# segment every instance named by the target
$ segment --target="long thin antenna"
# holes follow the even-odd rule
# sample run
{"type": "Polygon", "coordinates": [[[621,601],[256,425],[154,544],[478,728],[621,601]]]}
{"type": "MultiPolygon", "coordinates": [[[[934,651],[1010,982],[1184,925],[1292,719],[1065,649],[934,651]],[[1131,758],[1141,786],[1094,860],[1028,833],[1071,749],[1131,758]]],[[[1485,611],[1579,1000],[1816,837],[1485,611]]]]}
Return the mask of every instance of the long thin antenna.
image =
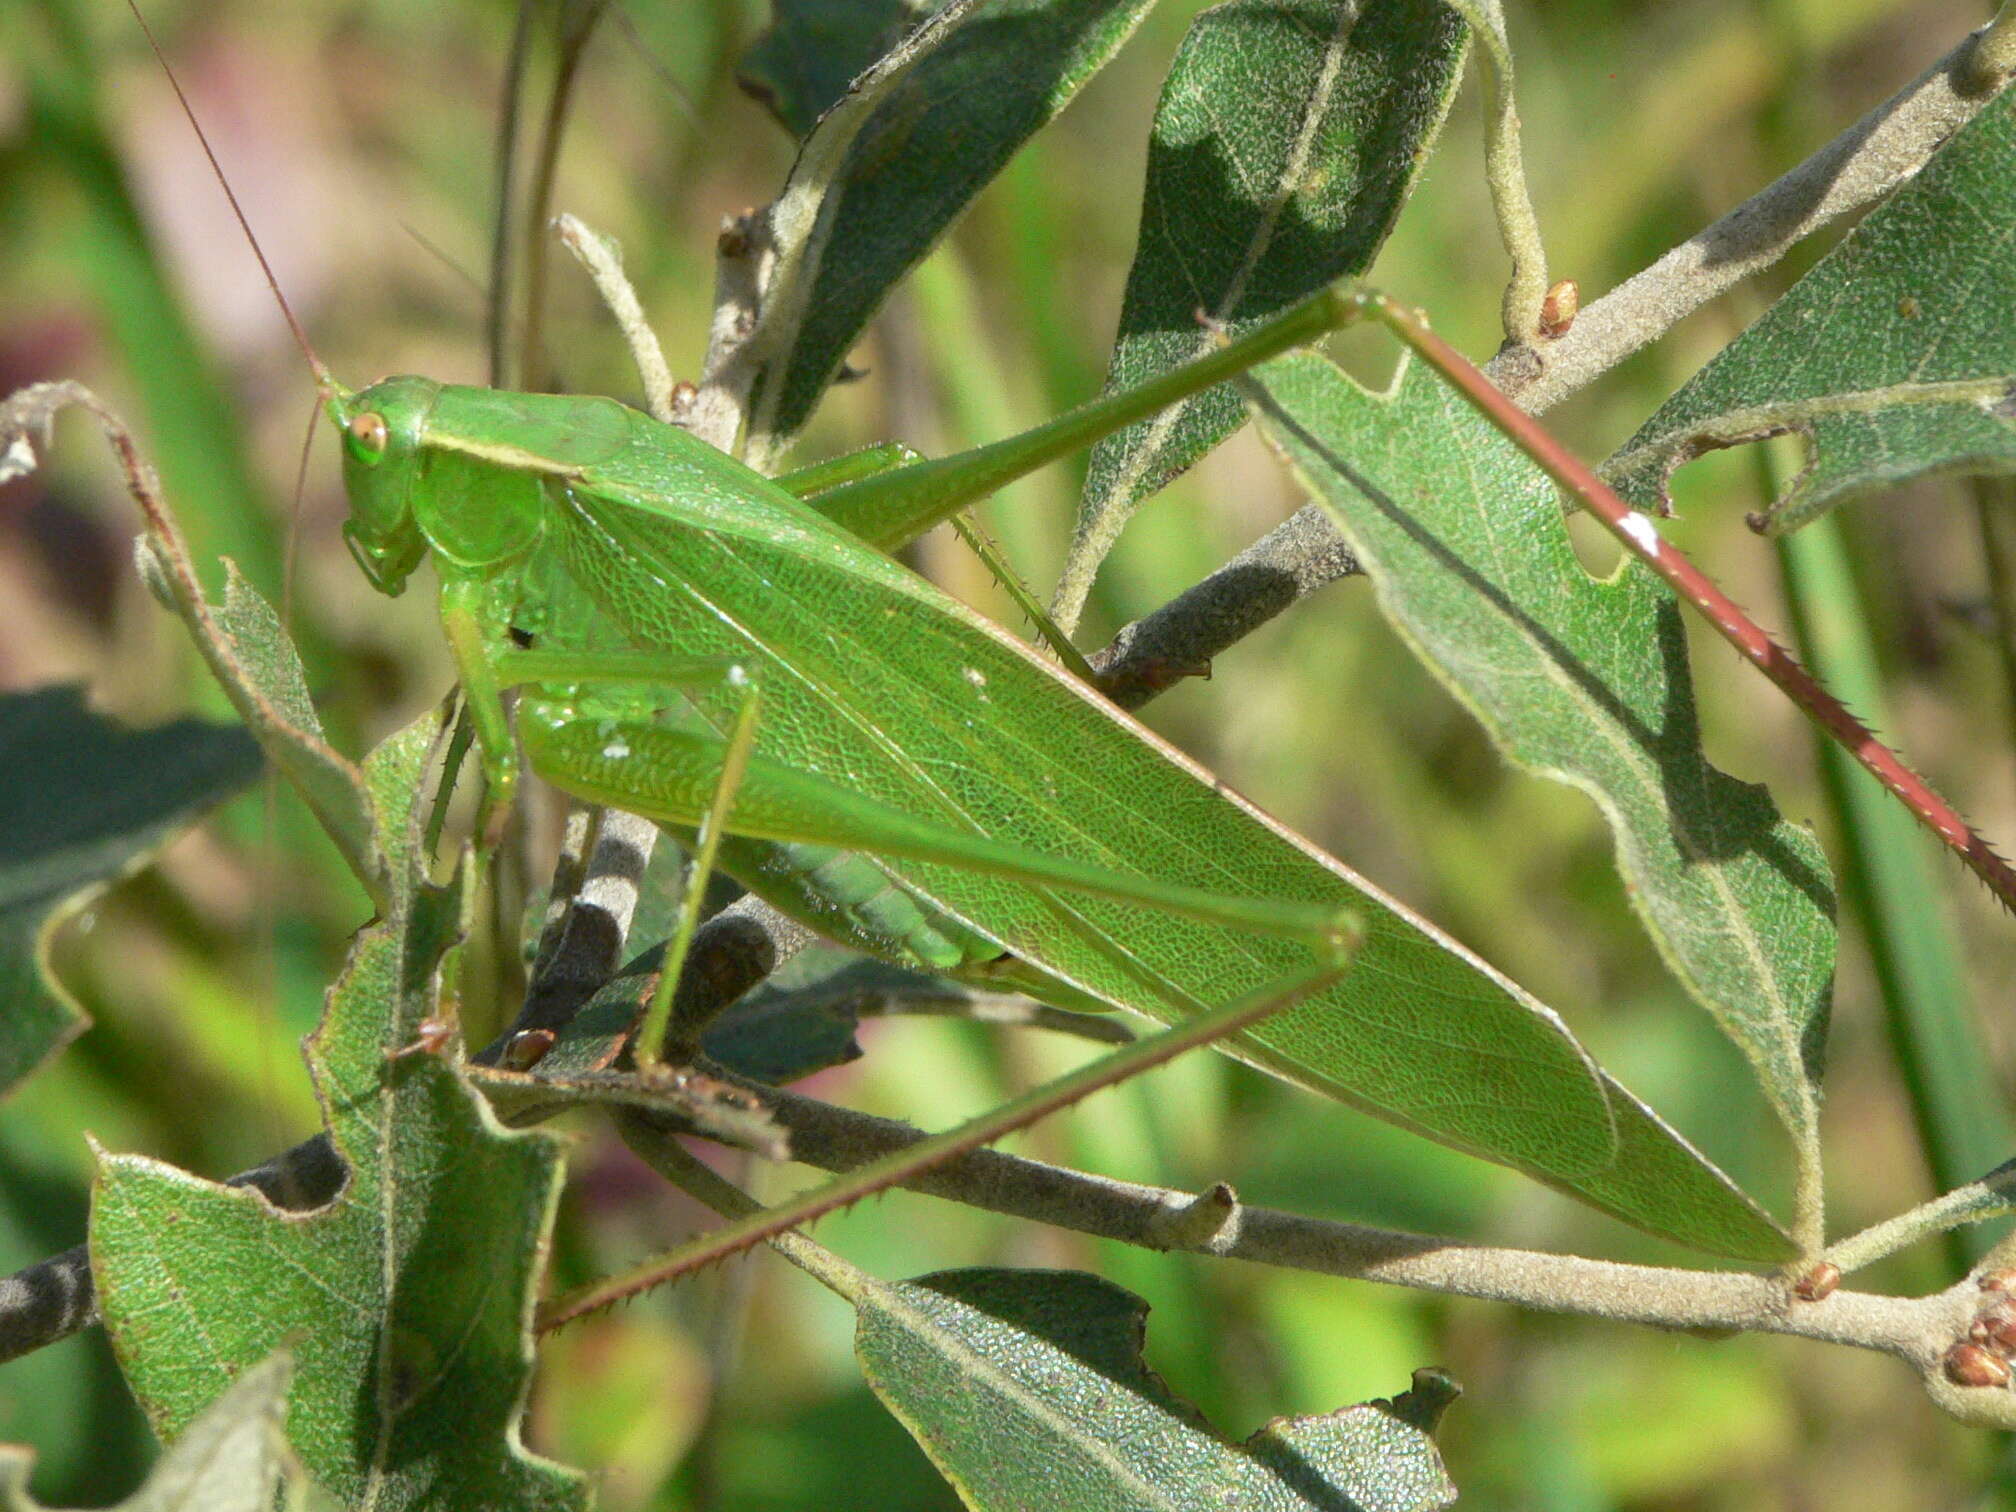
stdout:
{"type": "Polygon", "coordinates": [[[274,272],[192,106],[136,0],[126,1],[167,78],[221,187],[292,333],[316,378],[319,387],[326,392],[336,388],[333,378],[314,350],[301,323],[286,299],[274,272]]]}

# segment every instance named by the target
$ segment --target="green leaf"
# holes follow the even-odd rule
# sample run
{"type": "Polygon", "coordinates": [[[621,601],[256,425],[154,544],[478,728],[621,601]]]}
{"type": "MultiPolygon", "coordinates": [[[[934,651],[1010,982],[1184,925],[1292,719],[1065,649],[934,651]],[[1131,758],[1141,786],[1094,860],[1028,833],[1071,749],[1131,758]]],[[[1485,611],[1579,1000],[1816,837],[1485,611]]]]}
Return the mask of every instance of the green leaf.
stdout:
{"type": "MultiPolygon", "coordinates": [[[[1229,0],[1196,19],[1163,88],[1153,130],[1139,237],[1106,386],[1108,392],[1138,384],[1210,351],[1226,334],[1237,335],[1328,283],[1366,271],[1397,218],[1445,117],[1461,73],[1468,29],[1440,0],[1229,0]]],[[[1222,384],[1105,439],[1093,451],[1059,612],[1067,625],[1076,619],[1096,568],[1138,505],[1246,423],[1246,408],[1235,390],[1222,384]]]]}
{"type": "Polygon", "coordinates": [[[253,780],[259,769],[259,750],[240,730],[185,719],[147,730],[129,730],[86,709],[81,689],[69,685],[0,697],[0,855],[0,1096],[80,1032],[87,1020],[51,973],[48,954],[56,930],[88,906],[109,883],[141,867],[160,846],[207,808],[253,780]]]}
{"type": "Polygon", "coordinates": [[[793,137],[803,139],[826,111],[845,95],[851,82],[900,41],[905,30],[941,5],[944,0],[927,0],[921,5],[908,0],[772,0],[772,24],[747,51],[738,70],[738,83],[770,108],[793,137]]]}
{"type": "Polygon", "coordinates": [[[1607,582],[1592,579],[1572,552],[1552,482],[1422,363],[1406,362],[1388,394],[1369,394],[1321,357],[1288,357],[1262,370],[1255,383],[1263,427],[1332,516],[1373,580],[1385,615],[1519,766],[1587,791],[1611,827],[1628,892],[1669,966],[1750,1059],[1803,1156],[1816,1159],[1820,1064],[1831,992],[1834,896],[1826,858],[1809,834],[1781,819],[1763,788],[1738,782],[1710,765],[1701,751],[1679,607],[1653,575],[1632,558],[1607,582]]]}
{"type": "Polygon", "coordinates": [[[258,743],[299,792],[373,899],[382,899],[389,882],[388,862],[374,841],[364,780],[356,765],[329,745],[307,690],[305,674],[295,648],[271,606],[244,579],[233,562],[224,560],[226,587],[223,603],[214,605],[204,596],[170,516],[163,515],[138,556],[142,574],[165,604],[182,618],[216,679],[258,743]]]}
{"type": "Polygon", "coordinates": [[[2016,471],[2016,240],[2016,92],[1987,107],[1752,326],[1670,399],[1604,467],[1615,487],[1642,502],[1663,498],[1670,473],[1704,451],[1787,433],[1803,438],[1810,462],[1757,522],[1774,533],[1791,530],[1854,493],[1933,473],[2016,471]]]}
{"type": "MultiPolygon", "coordinates": [[[[271,1512],[284,1480],[296,1481],[281,1428],[292,1364],[284,1351],[247,1369],[196,1417],[166,1451],[142,1487],[111,1512],[271,1512]]],[[[33,1456],[24,1450],[0,1447],[0,1512],[41,1512],[41,1505],[27,1493],[33,1456]]]]}
{"type": "Polygon", "coordinates": [[[775,260],[763,293],[760,324],[734,360],[754,368],[747,447],[750,464],[769,473],[896,282],[917,263],[1028,137],[1054,117],[1125,42],[1154,0],[954,0],[924,21],[862,76],[811,132],[770,214],[775,260]]]}
{"type": "Polygon", "coordinates": [[[1148,1307],[1141,1299],[1098,1277],[1075,1272],[951,1271],[892,1286],[868,1281],[858,1295],[857,1351],[870,1384],[975,1512],[1087,1512],[1091,1509],[1239,1509],[1410,1512],[1448,1506],[1456,1496],[1415,1400],[1363,1405],[1316,1417],[1277,1420],[1236,1446],[1221,1438],[1147,1368],[1140,1355],[1148,1307]]]}
{"type": "Polygon", "coordinates": [[[359,933],[306,1057],[349,1179],[329,1207],[285,1216],[255,1191],[212,1184],[141,1156],[101,1156],[89,1240],[103,1311],[118,1356],[150,1420],[167,1436],[189,1423],[219,1384],[288,1341],[300,1364],[288,1419],[289,1436],[315,1480],[349,1504],[433,1509],[584,1507],[586,1486],[572,1471],[525,1454],[516,1438],[531,1369],[529,1315],[561,1177],[559,1145],[548,1135],[506,1132],[450,1065],[426,1053],[391,1057],[438,1007],[443,957],[460,937],[467,900],[460,879],[437,889],[421,876],[415,805],[436,730],[431,719],[393,739],[369,760],[365,774],[393,884],[383,918],[359,933]]]}
{"type": "Polygon", "coordinates": [[[233,560],[223,559],[227,587],[222,607],[211,604],[175,515],[161,495],[158,479],[140,458],[136,441],[114,411],[88,389],[67,380],[29,385],[0,401],[0,483],[39,468],[57,414],[79,405],[96,417],[124,471],[127,488],[144,515],[148,529],[136,544],[136,567],[158,600],[183,619],[208,666],[255,739],[296,787],[373,898],[382,902],[387,886],[385,860],[374,848],[363,785],[355,766],[328,745],[308,694],[298,651],[268,604],[242,578],[233,560]]]}

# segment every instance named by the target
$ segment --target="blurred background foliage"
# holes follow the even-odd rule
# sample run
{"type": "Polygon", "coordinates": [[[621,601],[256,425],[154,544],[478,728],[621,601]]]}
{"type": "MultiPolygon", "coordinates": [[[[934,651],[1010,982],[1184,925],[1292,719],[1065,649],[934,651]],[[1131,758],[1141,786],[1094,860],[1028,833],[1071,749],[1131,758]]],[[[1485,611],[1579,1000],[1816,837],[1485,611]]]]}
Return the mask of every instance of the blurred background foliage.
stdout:
{"type": "MultiPolygon", "coordinates": [[[[820,1224],[818,1238],[886,1277],[980,1262],[1096,1268],[1151,1300],[1149,1360],[1229,1432],[1402,1389],[1414,1365],[1445,1364],[1470,1392],[1441,1435],[1468,1504],[1546,1509],[2010,1506],[1998,1441],[1943,1420],[1889,1361],[1785,1340],[1707,1341],[1124,1249],[897,1194],[820,1224]]],[[[0,30],[0,389],[63,375],[93,384],[137,424],[200,551],[230,553],[292,615],[339,738],[359,750],[439,695],[449,678],[427,595],[374,597],[342,550],[337,470],[320,449],[290,510],[311,387],[133,17],[112,0],[4,0],[0,30]]],[[[1752,1190],[1783,1207],[1784,1147],[1738,1056],[1665,975],[1626,905],[1595,808],[1574,792],[1507,772],[1474,725],[1386,631],[1362,580],[1343,581],[1151,707],[1148,719],[1238,787],[1465,940],[1564,1014],[1602,1060],[1752,1190]]],[[[333,370],[356,383],[398,370],[483,381],[481,279],[490,235],[493,125],[514,6],[495,0],[416,6],[369,0],[154,2],[147,8],[293,301],[333,370]]],[[[366,902],[285,793],[243,799],[114,895],[60,955],[96,1026],[0,1110],[0,1272],[80,1240],[91,1161],[82,1134],[222,1176],[313,1130],[318,1117],[295,1048],[366,902]]],[[[1554,0],[1510,7],[1529,165],[1554,269],[1595,296],[1825,142],[1981,20],[1962,0],[1554,0]]],[[[952,1495],[857,1379],[843,1305],[761,1256],[561,1333],[545,1350],[528,1439],[603,1476],[610,1508],[953,1507],[952,1495]]],[[[805,461],[885,436],[948,451],[1049,417],[1099,386],[1130,256],[1154,95],[1197,1],[1165,0],[1127,49],[1010,168],[889,306],[799,449],[805,461]]],[[[1232,1181],[1245,1199],[1346,1219],[1634,1260],[1681,1257],[1526,1181],[1201,1056],[1025,1135],[1031,1153],[1150,1182],[1232,1181]]],[[[616,238],[678,371],[698,376],[721,216],[766,199],[790,162],[791,140],[735,75],[769,20],[767,0],[632,1],[588,53],[556,201],[616,238]]],[[[133,513],[86,428],[74,427],[47,476],[0,491],[0,684],[88,681],[97,704],[143,723],[220,703],[128,569],[133,513]]],[[[1964,485],[1938,481],[1842,515],[1899,740],[1990,835],[2016,836],[2004,694],[1993,646],[1967,626],[1985,578],[1964,485]]],[[[1846,929],[1826,1125],[1836,1231],[1889,1215],[1935,1190],[1879,1013],[1865,942],[1846,929]]],[[[1090,644],[1189,585],[1300,502],[1258,440],[1244,432],[1148,508],[1109,563],[1083,639],[1090,644]]],[[[1474,83],[1374,276],[1479,360],[1491,351],[1504,268],[1484,195],[1474,83]]],[[[37,1495],[93,1505],[130,1490],[153,1450],[97,1332],[0,1369],[0,1437],[38,1448],[37,1495]]],[[[1087,1053],[1037,1033],[911,1019],[869,1027],[867,1057],[818,1081],[822,1094],[937,1127],[1087,1053]]],[[[1696,639],[1709,754],[1833,840],[1808,738],[1796,715],[1716,644],[1696,639]]],[[[700,1220],[584,1120],[553,1266],[567,1284],[666,1244],[700,1220]]],[[[1817,245],[1685,325],[1551,417],[1580,452],[1600,458],[1825,248],[1817,245]]],[[[1767,624],[1787,624],[1773,552],[1742,527],[1763,486],[1754,460],[1727,452],[1684,471],[1674,534],[1767,624]]],[[[636,397],[626,356],[582,277],[556,266],[546,341],[565,385],[636,397]]],[[[1044,589],[1060,561],[1079,475],[1067,465],[1015,488],[986,513],[1014,561],[1044,589]]],[[[1986,896],[1943,861],[1924,904],[1959,929],[1977,1003],[1997,1006],[2016,952],[1986,896]]],[[[1013,622],[974,561],[944,532],[919,547],[918,566],[1013,622]]],[[[1903,1291],[1945,1284],[1952,1251],[1923,1244],[1867,1279],[1903,1291]]],[[[2002,1085],[2012,1064],[2006,1017],[1980,1024],[2002,1085]]],[[[1339,345],[1367,377],[1393,360],[1371,335],[1339,345]]],[[[803,1173],[749,1173],[761,1196],[803,1173]]]]}

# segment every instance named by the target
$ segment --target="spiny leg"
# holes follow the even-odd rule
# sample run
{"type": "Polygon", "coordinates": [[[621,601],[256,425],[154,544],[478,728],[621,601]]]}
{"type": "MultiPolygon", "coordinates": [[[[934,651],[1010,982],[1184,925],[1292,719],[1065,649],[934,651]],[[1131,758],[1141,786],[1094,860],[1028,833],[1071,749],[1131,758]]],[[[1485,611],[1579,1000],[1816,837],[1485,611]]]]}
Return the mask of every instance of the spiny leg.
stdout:
{"type": "Polygon", "coordinates": [[[2016,913],[2016,870],[1909,766],[1716,586],[1675,546],[1661,538],[1651,520],[1618,495],[1590,468],[1494,387],[1486,377],[1430,329],[1424,315],[1368,291],[1356,299],[1364,313],[1384,325],[1455,388],[1482,415],[1603,524],[1620,543],[1698,610],[1741,656],[1755,666],[1846,750],[1987,884],[2004,906],[2016,913]]]}
{"type": "Polygon", "coordinates": [[[995,1141],[1101,1089],[1162,1064],[1191,1049],[1230,1036],[1331,986],[1347,972],[1356,936],[1339,939],[1320,961],[1247,995],[1198,1014],[1177,1025],[1141,1039],[1035,1089],[975,1119],[855,1169],[777,1207],[754,1213],[619,1275],[553,1300],[541,1309],[536,1325],[543,1331],[673,1279],[912,1178],[948,1160],[995,1141]]]}

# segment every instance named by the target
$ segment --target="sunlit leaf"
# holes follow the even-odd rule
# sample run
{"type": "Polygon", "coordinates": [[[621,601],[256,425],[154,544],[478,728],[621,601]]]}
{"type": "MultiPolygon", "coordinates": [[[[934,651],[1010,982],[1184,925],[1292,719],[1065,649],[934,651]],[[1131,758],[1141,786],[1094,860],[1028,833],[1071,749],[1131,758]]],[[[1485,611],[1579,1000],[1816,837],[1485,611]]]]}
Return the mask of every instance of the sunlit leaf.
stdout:
{"type": "Polygon", "coordinates": [[[1817,1141],[1818,1077],[1832,983],[1834,898],[1827,862],[1810,834],[1780,818],[1764,789],[1734,780],[1708,763],[1701,749],[1678,603],[1634,558],[1607,582],[1592,579],[1573,553],[1550,480],[1423,364],[1407,363],[1388,394],[1370,394],[1321,357],[1300,356],[1267,366],[1254,383],[1264,427],[1334,518],[1373,580],[1386,616],[1518,764],[1589,793],[1611,826],[1626,887],[1669,965],[1751,1060],[1786,1126],[1809,1152],[1817,1141]]]}
{"type": "Polygon", "coordinates": [[[1615,487],[1645,502],[1661,499],[1672,471],[1701,452],[1789,432],[1804,439],[1810,462],[1766,512],[1765,525],[1774,532],[1790,530],[1854,493],[1936,472],[2016,471],[2016,236],[2016,91],[1983,110],[1760,319],[1656,412],[1604,467],[1615,487]]]}
{"type": "Polygon", "coordinates": [[[532,1361],[528,1321],[561,1173],[558,1147],[550,1135],[506,1132],[448,1064],[429,1054],[388,1055],[414,1042],[421,1021],[438,1010],[442,958],[460,937],[466,900],[459,880],[439,889],[417,872],[415,796],[436,731],[430,720],[387,743],[365,767],[394,884],[384,917],[359,933],[307,1055],[348,1180],[331,1204],[308,1214],[282,1214],[258,1193],[201,1180],[142,1156],[103,1156],[94,1191],[91,1249],[105,1319],[134,1391],[159,1431],[174,1436],[226,1380],[287,1341],[299,1361],[287,1432],[314,1479],[351,1505],[444,1509],[583,1507],[587,1488],[573,1472],[525,1454],[516,1438],[532,1361]]]}
{"type": "Polygon", "coordinates": [[[893,1286],[867,1282],[858,1297],[857,1350],[871,1385],[975,1512],[1093,1512],[1251,1509],[1255,1512],[1422,1512],[1452,1504],[1456,1494],[1428,1431],[1443,1402],[1415,1397],[1272,1422],[1241,1444],[1225,1441],[1151,1372],[1140,1356],[1148,1309],[1141,1299],[1098,1277],[1078,1273],[973,1270],[944,1273],[893,1286]]]}
{"type": "MultiPolygon", "coordinates": [[[[1440,0],[1230,0],[1203,13],[1194,24],[1167,78],[1153,128],[1139,235],[1106,389],[1130,387],[1198,356],[1324,285],[1366,271],[1392,227],[1436,138],[1460,77],[1468,30],[1440,0]]],[[[1081,504],[1065,618],[1074,618],[1091,574],[1135,507],[1245,423],[1246,410],[1236,390],[1221,385],[1115,434],[1095,447],[1081,504]]]]}

